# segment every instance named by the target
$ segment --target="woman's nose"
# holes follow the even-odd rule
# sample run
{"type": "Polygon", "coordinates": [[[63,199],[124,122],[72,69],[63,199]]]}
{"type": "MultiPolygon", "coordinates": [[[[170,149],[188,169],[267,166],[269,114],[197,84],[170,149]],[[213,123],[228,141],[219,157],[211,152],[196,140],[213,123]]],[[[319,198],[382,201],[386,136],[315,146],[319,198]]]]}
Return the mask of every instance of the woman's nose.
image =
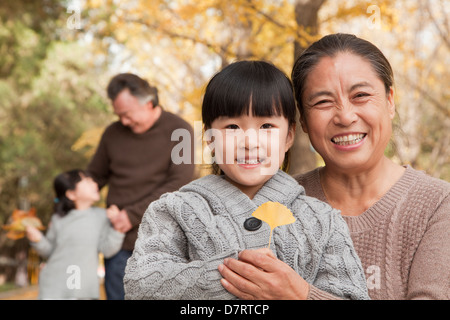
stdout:
{"type": "Polygon", "coordinates": [[[333,119],[335,124],[341,126],[347,127],[357,121],[358,117],[356,113],[355,112],[354,107],[350,104],[348,104],[343,106],[336,108],[336,112],[333,119]]]}

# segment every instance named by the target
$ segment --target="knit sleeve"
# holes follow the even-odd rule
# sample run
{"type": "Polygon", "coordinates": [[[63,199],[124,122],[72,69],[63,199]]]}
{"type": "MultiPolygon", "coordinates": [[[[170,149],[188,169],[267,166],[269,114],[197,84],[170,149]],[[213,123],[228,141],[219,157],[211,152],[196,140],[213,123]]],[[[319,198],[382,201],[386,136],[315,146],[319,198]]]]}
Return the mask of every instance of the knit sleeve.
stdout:
{"type": "Polygon", "coordinates": [[[331,299],[333,294],[337,298],[357,300],[363,300],[370,299],[368,293],[363,269],[359,258],[353,246],[348,228],[339,211],[333,210],[330,214],[332,218],[330,229],[330,236],[323,252],[323,259],[320,260],[319,270],[310,290],[308,299],[331,299]]]}
{"type": "Polygon", "coordinates": [[[104,217],[103,218],[103,225],[100,236],[99,245],[98,251],[102,252],[105,258],[109,258],[115,255],[121,249],[125,234],[117,231],[114,229],[109,220],[106,216],[106,213],[103,213],[104,217]]]}
{"type": "MultiPolygon", "coordinates": [[[[189,258],[189,244],[186,236],[173,210],[186,210],[180,199],[167,195],[152,203],[145,212],[140,227],[134,251],[127,264],[124,280],[125,299],[231,299],[236,298],[223,288],[220,282],[221,276],[217,269],[224,259],[231,256],[237,258],[237,251],[223,251],[207,259],[193,260],[189,258]]],[[[196,249],[203,241],[198,241],[196,249]]]]}
{"type": "Polygon", "coordinates": [[[30,242],[30,245],[37,251],[40,256],[44,258],[48,258],[52,253],[56,245],[56,231],[58,223],[58,219],[55,214],[51,217],[51,221],[49,224],[46,234],[42,236],[39,242],[30,242]]]}

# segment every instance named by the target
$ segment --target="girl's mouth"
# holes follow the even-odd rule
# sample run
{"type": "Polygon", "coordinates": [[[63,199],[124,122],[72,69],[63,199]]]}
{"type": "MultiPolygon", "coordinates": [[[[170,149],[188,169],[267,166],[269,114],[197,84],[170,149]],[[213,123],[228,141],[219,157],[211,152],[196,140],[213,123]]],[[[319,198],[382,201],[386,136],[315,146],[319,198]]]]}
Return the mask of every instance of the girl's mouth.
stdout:
{"type": "Polygon", "coordinates": [[[253,165],[260,164],[262,161],[259,159],[237,159],[237,163],[240,164],[253,165]]]}

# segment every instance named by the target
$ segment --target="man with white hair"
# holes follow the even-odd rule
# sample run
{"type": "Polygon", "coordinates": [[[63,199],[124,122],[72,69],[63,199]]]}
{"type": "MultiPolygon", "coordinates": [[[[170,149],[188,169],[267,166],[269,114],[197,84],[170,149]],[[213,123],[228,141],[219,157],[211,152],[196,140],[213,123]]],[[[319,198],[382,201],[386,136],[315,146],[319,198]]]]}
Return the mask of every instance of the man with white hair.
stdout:
{"type": "Polygon", "coordinates": [[[113,257],[105,260],[105,286],[107,298],[114,300],[124,299],[123,280],[124,272],[127,261],[133,251],[139,225],[144,212],[152,201],[156,200],[164,193],[177,190],[193,179],[194,165],[193,160],[188,163],[174,164],[171,158],[171,151],[178,141],[171,141],[172,132],[178,128],[186,129],[193,135],[192,127],[185,121],[178,116],[166,111],[159,105],[157,88],[150,86],[148,82],[136,75],[128,73],[121,73],[112,78],[107,89],[108,96],[112,102],[114,112],[120,119],[107,127],[103,134],[96,152],[88,166],[88,170],[99,185],[99,189],[108,184],[107,210],[115,229],[126,233],[121,251],[113,257]]]}

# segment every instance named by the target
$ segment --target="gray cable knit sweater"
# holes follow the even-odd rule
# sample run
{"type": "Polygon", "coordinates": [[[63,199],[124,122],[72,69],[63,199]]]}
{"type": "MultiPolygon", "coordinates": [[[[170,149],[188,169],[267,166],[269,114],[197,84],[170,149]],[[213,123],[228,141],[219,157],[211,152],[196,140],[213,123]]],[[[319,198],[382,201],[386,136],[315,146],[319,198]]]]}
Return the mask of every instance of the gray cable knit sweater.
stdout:
{"type": "Polygon", "coordinates": [[[271,228],[265,223],[257,231],[249,231],[244,228],[244,222],[258,206],[268,201],[279,202],[289,208],[297,220],[292,224],[278,227],[274,229],[271,248],[276,256],[290,266],[309,283],[318,288],[342,298],[359,299],[369,299],[364,275],[360,260],[354,250],[347,226],[339,212],[323,202],[306,196],[303,188],[291,176],[279,170],[251,199],[221,176],[211,175],[198,179],[183,187],[179,191],[165,194],[158,200],[151,203],[144,215],[140,226],[134,251],[127,264],[124,281],[126,299],[237,299],[222,287],[220,282],[221,276],[217,268],[227,256],[237,258],[238,251],[267,247],[271,228]]]}

